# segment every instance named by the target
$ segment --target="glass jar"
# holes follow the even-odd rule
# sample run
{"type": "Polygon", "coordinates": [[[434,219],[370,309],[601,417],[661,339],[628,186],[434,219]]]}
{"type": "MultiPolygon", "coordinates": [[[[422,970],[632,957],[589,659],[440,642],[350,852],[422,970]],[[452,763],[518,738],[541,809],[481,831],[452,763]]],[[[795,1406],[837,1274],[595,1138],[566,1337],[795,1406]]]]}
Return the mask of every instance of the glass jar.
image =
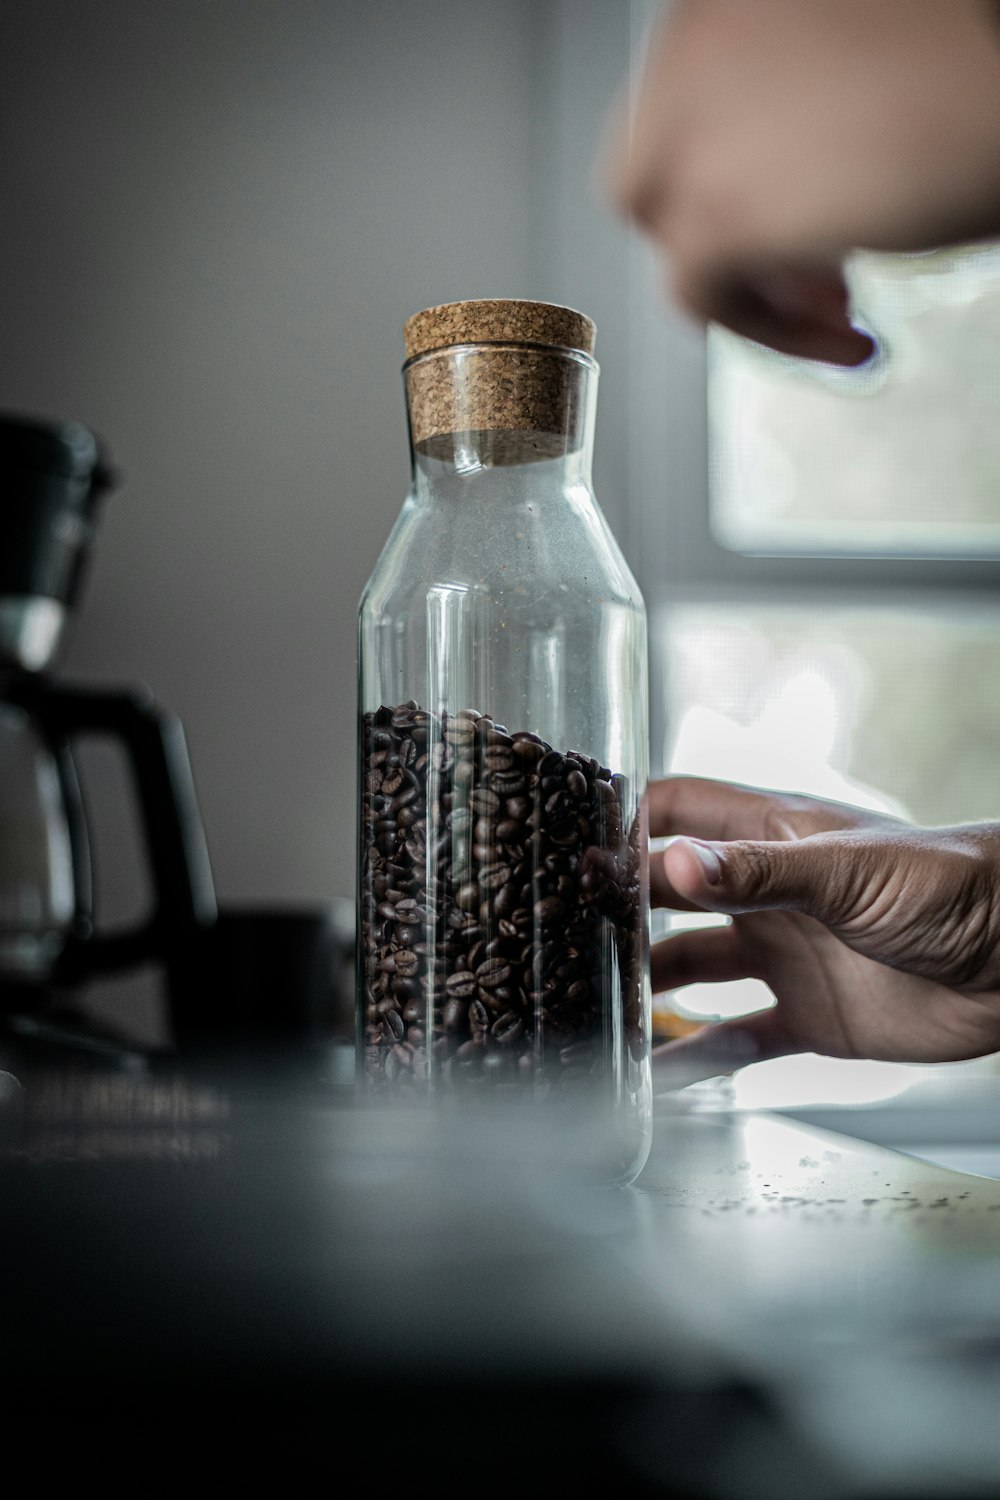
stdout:
{"type": "Polygon", "coordinates": [[[591,320],[571,310],[538,303],[494,301],[450,304],[418,314],[406,324],[406,386],[414,482],[360,603],[358,1063],[362,1086],[387,1098],[425,1091],[457,1099],[559,1101],[607,1111],[607,1175],[624,1183],[637,1175],[648,1153],[651,1123],[646,806],[648,763],[646,619],[643,598],[592,493],[591,464],[597,378],[591,320]]]}

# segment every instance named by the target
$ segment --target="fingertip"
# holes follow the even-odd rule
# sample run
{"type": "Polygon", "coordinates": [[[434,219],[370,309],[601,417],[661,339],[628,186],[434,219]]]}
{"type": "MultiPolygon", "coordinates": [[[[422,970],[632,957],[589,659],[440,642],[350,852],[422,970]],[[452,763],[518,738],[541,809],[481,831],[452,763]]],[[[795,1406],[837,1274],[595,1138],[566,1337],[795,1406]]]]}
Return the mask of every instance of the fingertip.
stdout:
{"type": "Polygon", "coordinates": [[[700,904],[710,904],[718,893],[714,888],[720,885],[722,878],[722,863],[716,847],[702,841],[680,836],[671,841],[663,853],[664,870],[668,880],[679,893],[700,904]]]}

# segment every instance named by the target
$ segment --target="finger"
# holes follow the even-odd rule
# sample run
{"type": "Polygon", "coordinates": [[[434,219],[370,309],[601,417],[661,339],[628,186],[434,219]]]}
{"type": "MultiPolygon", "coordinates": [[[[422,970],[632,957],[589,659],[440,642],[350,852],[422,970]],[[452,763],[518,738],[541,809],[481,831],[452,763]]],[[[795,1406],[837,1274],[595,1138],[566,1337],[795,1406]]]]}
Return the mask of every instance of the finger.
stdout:
{"type": "Polygon", "coordinates": [[[876,350],[875,340],[852,324],[847,288],[839,269],[776,266],[768,268],[705,273],[699,268],[697,272],[675,274],[674,294],[685,309],[702,321],[718,323],[744,337],[786,355],[854,368],[870,359],[876,350]]]}
{"type": "Polygon", "coordinates": [[[730,914],[775,909],[802,912],[835,929],[868,910],[877,896],[896,882],[902,851],[902,841],[882,833],[821,833],[796,841],[739,841],[727,843],[678,838],[663,853],[664,877],[678,893],[704,909],[730,914]]]}
{"type": "Polygon", "coordinates": [[[649,860],[650,898],[651,906],[655,909],[664,909],[693,912],[703,910],[700,906],[675,890],[667,876],[661,851],[653,851],[649,860]]]}
{"type": "Polygon", "coordinates": [[[725,781],[673,774],[650,784],[649,795],[650,836],[656,838],[683,835],[712,840],[801,838],[820,831],[898,825],[899,819],[831,800],[725,781]]]}
{"type": "Polygon", "coordinates": [[[680,932],[654,945],[651,950],[651,971],[653,992],[657,994],[695,983],[713,983],[755,977],[748,969],[739,933],[731,926],[680,932]]]}
{"type": "Polygon", "coordinates": [[[649,822],[651,837],[687,835],[708,839],[760,838],[766,830],[767,821],[778,807],[798,808],[804,800],[735,783],[688,776],[670,776],[651,783],[649,791],[649,822]]]}
{"type": "Polygon", "coordinates": [[[679,1089],[708,1078],[730,1074],[743,1066],[803,1050],[786,1032],[775,1008],[707,1027],[689,1036],[653,1049],[654,1085],[660,1089],[679,1089]]]}

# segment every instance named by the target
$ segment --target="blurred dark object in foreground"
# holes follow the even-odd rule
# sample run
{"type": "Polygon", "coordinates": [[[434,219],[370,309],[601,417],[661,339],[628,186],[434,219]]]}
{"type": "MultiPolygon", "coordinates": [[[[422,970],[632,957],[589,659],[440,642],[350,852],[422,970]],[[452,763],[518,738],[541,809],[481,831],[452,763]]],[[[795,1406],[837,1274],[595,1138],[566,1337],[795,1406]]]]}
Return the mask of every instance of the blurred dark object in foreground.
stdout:
{"type": "Polygon", "coordinates": [[[767,1116],[748,1118],[662,1100],[650,1162],[634,1188],[595,1187],[592,1114],[510,1109],[374,1108],[302,1061],[215,1059],[147,1061],[137,1073],[65,1066],[0,1075],[0,1268],[5,1296],[2,1375],[8,1464],[25,1457],[48,1478],[76,1483],[87,1464],[110,1462],[145,1488],[250,1480],[301,1489],[321,1470],[346,1495],[395,1495],[418,1479],[440,1496],[608,1492],[702,1500],[962,1500],[1000,1496],[1000,1437],[991,1418],[1000,1388],[996,1308],[1000,1188],[767,1116]]]}
{"type": "Polygon", "coordinates": [[[713,1478],[719,1453],[775,1455],[819,1496],[815,1460],[801,1453],[765,1394],[706,1352],[696,1360],[649,1311],[617,1248],[633,1212],[627,1194],[595,1193],[576,1171],[578,1130],[555,1131],[543,1149],[533,1123],[486,1121],[484,1130],[428,1112],[371,1113],[351,1103],[351,1092],[306,1085],[276,1068],[265,1082],[256,1071],[209,1075],[165,1068],[137,1078],[62,1070],[9,1082],[0,1106],[0,1178],[5,1224],[0,1251],[6,1302],[2,1391],[10,1451],[31,1452],[50,1478],[76,1480],[94,1447],[158,1481],[280,1478],[284,1487],[310,1481],[317,1465],[348,1495],[394,1495],[417,1474],[436,1494],[593,1493],[598,1485],[699,1500],[761,1492],[779,1500],[808,1491],[736,1489],[713,1478]]]}

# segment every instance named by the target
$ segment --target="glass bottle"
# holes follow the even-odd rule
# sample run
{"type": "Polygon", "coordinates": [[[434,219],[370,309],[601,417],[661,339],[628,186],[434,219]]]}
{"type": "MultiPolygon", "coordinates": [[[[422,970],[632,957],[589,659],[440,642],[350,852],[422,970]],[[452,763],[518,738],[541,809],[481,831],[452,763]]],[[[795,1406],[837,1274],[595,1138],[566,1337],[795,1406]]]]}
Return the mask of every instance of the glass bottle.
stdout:
{"type": "Polygon", "coordinates": [[[651,1130],[646,793],[648,772],[647,637],[644,601],[592,492],[591,468],[597,377],[591,320],[567,308],[520,301],[476,301],[427,309],[407,322],[405,378],[412,456],[412,487],[361,600],[359,616],[359,738],[358,1067],[362,1087],[388,1098],[416,1092],[495,1103],[506,1097],[580,1104],[607,1112],[607,1175],[631,1181],[647,1157],[651,1130]]]}

